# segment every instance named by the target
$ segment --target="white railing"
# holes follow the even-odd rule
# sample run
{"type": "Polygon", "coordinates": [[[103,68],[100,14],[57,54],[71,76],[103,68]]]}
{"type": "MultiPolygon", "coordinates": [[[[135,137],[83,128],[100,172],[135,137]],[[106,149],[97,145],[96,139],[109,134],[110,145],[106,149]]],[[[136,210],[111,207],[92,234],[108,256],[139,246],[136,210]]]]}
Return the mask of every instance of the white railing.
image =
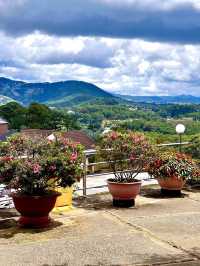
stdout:
{"type": "MultiPolygon", "coordinates": [[[[87,197],[87,189],[95,189],[105,187],[108,185],[97,186],[87,187],[87,177],[93,177],[101,175],[113,174],[113,172],[109,172],[97,174],[94,173],[89,175],[87,174],[89,166],[90,167],[94,167],[98,165],[104,165],[109,162],[105,161],[103,161],[91,163],[89,163],[89,157],[97,154],[97,150],[95,149],[84,150],[85,157],[84,164],[83,186],[82,191],[83,189],[83,196],[87,197]]],[[[180,147],[180,151],[182,146],[188,145],[191,143],[189,142],[177,142],[173,143],[170,143],[158,144],[157,147],[172,147],[176,146],[180,147]]],[[[149,177],[149,179],[152,179],[152,177],[149,177]]]]}
{"type": "Polygon", "coordinates": [[[4,185],[0,185],[0,209],[3,208],[11,208],[13,207],[13,203],[12,199],[9,195],[11,191],[7,190],[6,190],[4,185]]]}

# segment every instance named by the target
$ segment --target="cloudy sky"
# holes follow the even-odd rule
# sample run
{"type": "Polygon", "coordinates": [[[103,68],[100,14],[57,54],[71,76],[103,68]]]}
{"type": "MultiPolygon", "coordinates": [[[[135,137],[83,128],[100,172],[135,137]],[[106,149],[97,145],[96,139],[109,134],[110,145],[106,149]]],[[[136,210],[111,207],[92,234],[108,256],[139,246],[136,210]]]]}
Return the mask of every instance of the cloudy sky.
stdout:
{"type": "Polygon", "coordinates": [[[0,76],[27,81],[55,81],[73,79],[81,80],[94,83],[104,89],[122,94],[139,95],[168,95],[187,94],[200,95],[200,0],[70,0],[0,0],[0,76]]]}

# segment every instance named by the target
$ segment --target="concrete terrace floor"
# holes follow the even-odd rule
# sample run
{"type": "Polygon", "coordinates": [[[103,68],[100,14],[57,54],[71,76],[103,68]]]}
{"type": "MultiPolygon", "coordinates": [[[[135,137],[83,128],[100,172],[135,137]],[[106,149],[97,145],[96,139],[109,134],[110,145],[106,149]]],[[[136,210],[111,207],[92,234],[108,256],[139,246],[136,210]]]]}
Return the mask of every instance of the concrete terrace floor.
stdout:
{"type": "Polygon", "coordinates": [[[61,215],[56,214],[52,214],[54,221],[49,228],[41,230],[19,229],[16,222],[17,214],[14,209],[0,211],[0,265],[7,266],[22,266],[37,265],[50,266],[109,265],[121,265],[125,266],[132,265],[162,265],[187,266],[200,265],[200,190],[184,190],[182,196],[178,198],[172,198],[162,197],[158,185],[144,186],[140,195],[137,199],[135,207],[127,209],[117,208],[113,208],[112,203],[111,196],[107,193],[92,195],[85,199],[80,197],[74,200],[74,209],[61,215]]]}

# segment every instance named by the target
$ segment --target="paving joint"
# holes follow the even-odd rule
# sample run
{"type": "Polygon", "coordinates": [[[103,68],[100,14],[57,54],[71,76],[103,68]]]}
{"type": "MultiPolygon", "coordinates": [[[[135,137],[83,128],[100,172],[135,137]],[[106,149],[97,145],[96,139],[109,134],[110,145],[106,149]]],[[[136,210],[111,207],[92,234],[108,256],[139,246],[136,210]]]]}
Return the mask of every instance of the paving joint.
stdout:
{"type": "MultiPolygon", "coordinates": [[[[173,217],[171,216],[175,217],[181,215],[189,215],[187,214],[192,215],[199,214],[199,212],[192,211],[194,212],[179,212],[175,213],[165,214],[151,215],[150,219],[151,218],[158,218],[163,217],[161,218],[166,217],[173,217]]],[[[136,219],[145,219],[148,217],[144,215],[141,216],[137,216],[136,219]]]]}
{"type": "Polygon", "coordinates": [[[188,199],[192,201],[197,202],[198,202],[199,204],[200,200],[188,197],[188,199]]]}
{"type": "MultiPolygon", "coordinates": [[[[184,259],[182,260],[178,260],[176,261],[172,260],[174,261],[162,262],[151,263],[145,264],[135,264],[135,266],[165,266],[174,264],[172,265],[176,266],[174,265],[180,265],[180,263],[185,263],[183,264],[193,262],[199,262],[200,264],[200,260],[192,259],[184,259]]],[[[129,266],[134,266],[132,265],[126,265],[129,266]]]]}
{"type": "MultiPolygon", "coordinates": [[[[132,228],[133,228],[138,232],[144,233],[143,234],[143,235],[148,237],[151,240],[161,245],[162,245],[177,249],[178,250],[184,252],[184,253],[193,257],[194,258],[190,260],[192,261],[196,261],[200,260],[200,255],[197,254],[191,251],[185,249],[180,246],[176,245],[175,243],[171,241],[167,241],[160,238],[149,230],[143,227],[136,224],[131,223],[124,219],[120,216],[110,211],[105,211],[113,217],[115,218],[122,223],[127,225],[132,228]]],[[[153,266],[156,265],[166,265],[164,264],[160,264],[156,263],[158,264],[152,264],[153,266]]],[[[141,264],[141,266],[145,266],[145,264],[141,264]]],[[[149,264],[147,264],[148,266],[149,266],[149,264]]],[[[179,262],[180,264],[180,259],[179,262]]],[[[176,263],[178,263],[177,261],[176,263]]],[[[151,266],[151,263],[150,265],[151,266]]]]}

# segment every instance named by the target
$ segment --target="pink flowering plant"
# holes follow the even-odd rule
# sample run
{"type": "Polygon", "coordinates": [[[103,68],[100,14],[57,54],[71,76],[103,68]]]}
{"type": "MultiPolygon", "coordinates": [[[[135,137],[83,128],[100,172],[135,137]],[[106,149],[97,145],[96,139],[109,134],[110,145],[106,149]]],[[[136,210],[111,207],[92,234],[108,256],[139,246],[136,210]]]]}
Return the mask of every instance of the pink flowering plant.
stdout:
{"type": "Polygon", "coordinates": [[[173,177],[176,178],[185,180],[198,179],[199,179],[200,175],[200,172],[196,164],[192,159],[191,157],[185,154],[176,152],[169,152],[157,151],[157,152],[154,158],[149,165],[149,171],[148,169],[149,174],[153,176],[155,178],[159,179],[163,178],[164,179],[173,177]]]}
{"type": "Polygon", "coordinates": [[[0,145],[0,184],[5,184],[10,189],[14,189],[19,193],[29,195],[43,195],[53,190],[57,187],[65,187],[70,186],[81,178],[83,173],[82,165],[83,157],[83,148],[81,145],[63,137],[61,134],[57,134],[55,141],[49,141],[46,139],[38,139],[37,141],[17,135],[6,143],[0,145]]]}
{"type": "Polygon", "coordinates": [[[152,148],[150,144],[144,135],[140,133],[127,132],[123,133],[112,131],[102,137],[101,143],[99,147],[99,152],[102,159],[108,162],[110,169],[114,172],[115,178],[110,181],[123,182],[125,183],[137,181],[136,178],[139,173],[146,169],[152,155],[152,148]]]}

